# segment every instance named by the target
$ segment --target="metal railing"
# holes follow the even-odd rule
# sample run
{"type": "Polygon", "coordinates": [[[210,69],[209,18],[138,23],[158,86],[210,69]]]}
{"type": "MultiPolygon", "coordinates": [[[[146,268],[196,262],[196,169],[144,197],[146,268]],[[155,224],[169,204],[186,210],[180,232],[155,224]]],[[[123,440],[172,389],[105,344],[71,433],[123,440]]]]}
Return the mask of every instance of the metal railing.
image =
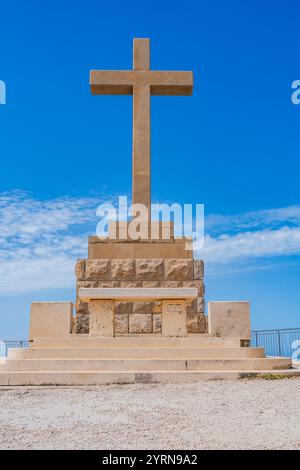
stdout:
{"type": "Polygon", "coordinates": [[[293,328],[289,329],[260,330],[252,331],[251,336],[251,347],[264,347],[267,356],[277,356],[292,357],[296,347],[300,348],[300,328],[293,328]]]}
{"type": "Polygon", "coordinates": [[[8,352],[8,349],[11,348],[26,348],[30,346],[30,342],[28,341],[21,340],[19,341],[13,340],[11,341],[0,341],[0,357],[6,357],[8,352]]]}

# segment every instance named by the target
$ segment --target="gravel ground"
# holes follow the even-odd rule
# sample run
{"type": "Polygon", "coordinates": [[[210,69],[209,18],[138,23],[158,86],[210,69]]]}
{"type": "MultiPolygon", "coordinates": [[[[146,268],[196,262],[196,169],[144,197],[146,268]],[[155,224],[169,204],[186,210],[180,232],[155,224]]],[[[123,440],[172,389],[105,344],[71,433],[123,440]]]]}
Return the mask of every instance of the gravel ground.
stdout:
{"type": "Polygon", "coordinates": [[[265,380],[215,381],[185,384],[116,385],[91,387],[0,387],[0,449],[194,449],[300,449],[300,378],[291,378],[278,380],[265,380]]]}

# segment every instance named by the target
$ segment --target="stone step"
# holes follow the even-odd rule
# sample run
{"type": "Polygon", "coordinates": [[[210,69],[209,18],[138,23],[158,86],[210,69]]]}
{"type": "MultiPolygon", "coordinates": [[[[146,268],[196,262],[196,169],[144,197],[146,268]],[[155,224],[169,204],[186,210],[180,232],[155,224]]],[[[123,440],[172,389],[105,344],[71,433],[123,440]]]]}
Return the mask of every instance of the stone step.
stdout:
{"type": "Polygon", "coordinates": [[[40,372],[0,372],[0,386],[27,385],[34,385],[38,386],[45,385],[89,385],[112,384],[151,383],[181,383],[196,382],[204,380],[223,380],[227,379],[232,380],[240,379],[248,377],[258,377],[281,376],[285,377],[296,376],[300,376],[300,369],[288,369],[286,370],[266,370],[262,371],[250,370],[240,371],[242,370],[230,371],[225,370],[205,371],[150,371],[152,372],[136,371],[132,372],[124,371],[105,372],[101,371],[93,372],[88,371],[82,372],[64,372],[60,371],[40,372]]]}
{"type": "Polygon", "coordinates": [[[181,359],[162,359],[158,358],[140,359],[22,359],[18,360],[12,359],[7,359],[5,363],[0,366],[0,371],[41,371],[45,372],[50,371],[66,372],[73,371],[79,372],[92,371],[147,371],[198,370],[204,371],[223,370],[238,370],[242,371],[249,370],[260,370],[287,369],[291,367],[291,358],[240,358],[236,359],[230,358],[225,358],[181,359]]]}
{"type": "Polygon", "coordinates": [[[71,335],[67,338],[38,338],[34,340],[33,345],[38,348],[74,348],[103,347],[108,348],[133,347],[169,347],[167,346],[176,347],[195,347],[193,346],[209,348],[212,347],[219,347],[223,348],[230,347],[232,348],[241,346],[239,338],[232,338],[228,337],[224,338],[211,336],[206,334],[191,334],[185,337],[164,337],[152,334],[152,335],[121,336],[109,338],[108,337],[98,338],[91,338],[87,335],[71,335]]]}
{"type": "Polygon", "coordinates": [[[102,359],[112,359],[116,358],[127,359],[134,358],[138,359],[155,358],[180,358],[184,359],[193,358],[251,358],[261,358],[265,357],[263,348],[217,348],[181,347],[164,347],[108,348],[103,347],[99,348],[34,348],[12,348],[8,350],[8,359],[102,359]]]}

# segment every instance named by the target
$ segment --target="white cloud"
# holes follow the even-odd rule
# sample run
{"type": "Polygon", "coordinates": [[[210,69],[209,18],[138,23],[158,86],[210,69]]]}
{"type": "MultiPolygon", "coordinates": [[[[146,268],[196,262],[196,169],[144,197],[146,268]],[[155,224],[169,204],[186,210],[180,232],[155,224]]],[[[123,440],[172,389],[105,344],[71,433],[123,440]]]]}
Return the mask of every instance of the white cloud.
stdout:
{"type": "MultiPolygon", "coordinates": [[[[97,220],[96,209],[100,203],[115,201],[115,197],[109,199],[101,195],[86,197],[66,197],[43,200],[34,199],[30,194],[20,191],[0,194],[0,293],[3,295],[23,293],[35,290],[69,288],[74,287],[75,283],[73,270],[76,259],[87,255],[87,236],[95,233],[97,220]]],[[[300,206],[296,205],[284,208],[251,212],[235,215],[208,215],[205,220],[206,230],[205,244],[199,255],[206,260],[208,272],[220,273],[227,269],[270,269],[274,260],[274,266],[292,256],[300,255],[300,206]]]]}
{"type": "Polygon", "coordinates": [[[283,225],[296,226],[300,226],[300,205],[294,205],[283,208],[277,208],[265,210],[248,212],[243,214],[229,215],[224,215],[216,214],[208,215],[205,219],[205,225],[208,232],[218,232],[226,230],[230,230],[232,232],[244,230],[249,230],[257,228],[261,229],[264,228],[275,228],[280,227],[283,225]]]}
{"type": "Polygon", "coordinates": [[[33,290],[50,289],[72,287],[74,283],[74,265],[77,258],[87,256],[87,237],[95,232],[96,222],[96,208],[102,202],[110,202],[102,196],[80,198],[70,197],[57,198],[48,200],[36,200],[30,194],[20,191],[0,194],[0,293],[5,294],[23,292],[33,290]]]}
{"type": "Polygon", "coordinates": [[[204,259],[211,263],[224,263],[235,262],[242,258],[256,258],[287,255],[300,254],[300,228],[295,228],[284,227],[274,230],[267,230],[248,232],[244,232],[232,235],[228,235],[224,234],[216,238],[206,235],[205,242],[203,253],[204,259]]]}

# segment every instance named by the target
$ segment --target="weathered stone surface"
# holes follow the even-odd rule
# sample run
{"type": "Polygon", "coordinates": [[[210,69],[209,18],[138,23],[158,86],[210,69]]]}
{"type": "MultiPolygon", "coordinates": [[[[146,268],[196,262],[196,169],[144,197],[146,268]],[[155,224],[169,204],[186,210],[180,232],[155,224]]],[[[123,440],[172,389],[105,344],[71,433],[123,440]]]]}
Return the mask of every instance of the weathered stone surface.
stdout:
{"type": "Polygon", "coordinates": [[[197,310],[197,299],[194,300],[190,302],[187,302],[186,307],[187,311],[187,315],[196,315],[198,313],[197,310]]]}
{"type": "Polygon", "coordinates": [[[132,288],[143,287],[143,285],[142,281],[121,281],[120,286],[120,287],[125,288],[132,288]]]}
{"type": "Polygon", "coordinates": [[[205,301],[204,297],[199,297],[195,300],[197,300],[197,309],[198,313],[204,313],[205,309],[205,301]]]}
{"type": "Polygon", "coordinates": [[[203,297],[198,297],[192,301],[187,303],[187,314],[195,314],[204,313],[204,308],[205,306],[203,297]]]}
{"type": "Polygon", "coordinates": [[[205,289],[203,280],[197,280],[193,281],[186,281],[182,282],[182,287],[193,287],[198,289],[198,295],[199,297],[203,297],[205,292],[205,289]]]}
{"type": "Polygon", "coordinates": [[[238,301],[234,302],[228,301],[215,301],[211,302],[208,302],[208,317],[209,333],[214,336],[235,337],[245,340],[251,339],[250,310],[250,303],[246,301],[238,301]]]}
{"type": "Polygon", "coordinates": [[[109,288],[120,287],[120,281],[95,281],[95,287],[100,288],[109,288]]]}
{"type": "Polygon", "coordinates": [[[188,333],[207,333],[207,324],[205,315],[201,314],[196,314],[190,315],[188,312],[187,317],[187,329],[188,333]]]}
{"type": "Polygon", "coordinates": [[[129,333],[151,333],[152,331],[153,326],[152,321],[152,314],[143,314],[135,313],[130,315],[129,316],[129,333]]]}
{"type": "Polygon", "coordinates": [[[89,331],[89,318],[88,303],[83,301],[77,297],[75,311],[76,309],[76,315],[73,322],[73,334],[87,334],[89,331]]]}
{"type": "Polygon", "coordinates": [[[134,302],[133,305],[133,313],[140,313],[142,314],[153,313],[155,306],[155,302],[134,302]]]}
{"type": "Polygon", "coordinates": [[[115,317],[115,334],[127,334],[129,330],[129,318],[128,314],[117,314],[116,312],[115,317]]]}
{"type": "Polygon", "coordinates": [[[89,312],[88,311],[88,303],[83,301],[79,298],[77,296],[76,301],[75,309],[76,307],[76,312],[85,313],[89,312]]]}
{"type": "Polygon", "coordinates": [[[193,280],[193,260],[189,259],[165,259],[165,276],[166,280],[193,280]]]}
{"type": "Polygon", "coordinates": [[[115,302],[115,313],[118,314],[128,314],[126,315],[133,313],[133,303],[131,302],[115,302]]]}
{"type": "Polygon", "coordinates": [[[78,281],[77,284],[77,288],[107,288],[120,287],[120,282],[114,281],[78,281]]]}
{"type": "Polygon", "coordinates": [[[88,334],[89,332],[89,313],[85,311],[84,312],[76,310],[76,317],[74,318],[73,327],[73,334],[88,334]]]}
{"type": "Polygon", "coordinates": [[[130,259],[116,259],[111,261],[111,278],[114,280],[133,280],[134,278],[134,260],[130,259]]]}
{"type": "Polygon", "coordinates": [[[110,261],[107,259],[89,259],[87,260],[86,261],[86,271],[85,275],[87,280],[109,280],[110,272],[110,261]]]}
{"type": "Polygon", "coordinates": [[[163,300],[162,305],[162,332],[163,336],[186,336],[187,332],[186,317],[187,319],[186,310],[186,302],[178,300],[163,300]]]}
{"type": "Polygon", "coordinates": [[[161,281],[160,283],[160,287],[168,288],[168,287],[172,288],[181,287],[181,284],[183,284],[179,281],[161,281]]]}
{"type": "Polygon", "coordinates": [[[194,260],[194,279],[197,280],[202,280],[204,277],[204,265],[203,260],[194,260]]]}
{"type": "Polygon", "coordinates": [[[77,288],[94,288],[98,287],[98,283],[95,281],[78,281],[77,284],[77,288]]]}
{"type": "Polygon", "coordinates": [[[84,280],[85,278],[85,260],[83,259],[79,259],[76,264],[75,267],[75,271],[76,279],[79,280],[84,280]]]}
{"type": "Polygon", "coordinates": [[[154,288],[159,287],[160,284],[159,281],[143,281],[143,287],[148,288],[154,288]]]}
{"type": "Polygon", "coordinates": [[[164,266],[163,259],[136,259],[136,278],[144,281],[147,280],[158,280],[162,279],[163,275],[163,270],[164,266]]]}
{"type": "Polygon", "coordinates": [[[162,315],[159,313],[154,313],[153,316],[153,333],[161,333],[162,329],[162,315]]]}
{"type": "Polygon", "coordinates": [[[192,251],[186,250],[185,241],[180,239],[172,240],[168,241],[164,240],[152,242],[148,240],[144,242],[139,241],[135,242],[129,241],[122,243],[116,243],[113,239],[112,241],[104,242],[98,239],[96,241],[94,236],[89,238],[89,259],[103,259],[107,258],[114,259],[150,259],[173,258],[192,258],[192,251]]]}
{"type": "Polygon", "coordinates": [[[114,302],[110,300],[92,300],[89,304],[89,337],[114,337],[114,302]]]}
{"type": "MultiPolygon", "coordinates": [[[[75,269],[77,280],[77,288],[111,288],[115,287],[132,288],[146,287],[144,288],[169,287],[173,288],[180,287],[194,287],[198,289],[198,298],[187,304],[187,327],[189,332],[206,332],[204,311],[205,307],[204,295],[205,289],[203,277],[204,273],[203,261],[186,258],[150,258],[145,258],[129,259],[98,259],[78,260],[75,269]]],[[[134,314],[141,315],[160,315],[162,311],[162,303],[158,301],[154,302],[115,302],[115,315],[130,315],[134,314]]],[[[73,328],[73,333],[89,333],[89,319],[88,304],[77,299],[76,306],[76,315],[73,328]]],[[[120,321],[125,320],[120,316],[120,321]]],[[[153,330],[157,327],[153,324],[153,330]]]]}

